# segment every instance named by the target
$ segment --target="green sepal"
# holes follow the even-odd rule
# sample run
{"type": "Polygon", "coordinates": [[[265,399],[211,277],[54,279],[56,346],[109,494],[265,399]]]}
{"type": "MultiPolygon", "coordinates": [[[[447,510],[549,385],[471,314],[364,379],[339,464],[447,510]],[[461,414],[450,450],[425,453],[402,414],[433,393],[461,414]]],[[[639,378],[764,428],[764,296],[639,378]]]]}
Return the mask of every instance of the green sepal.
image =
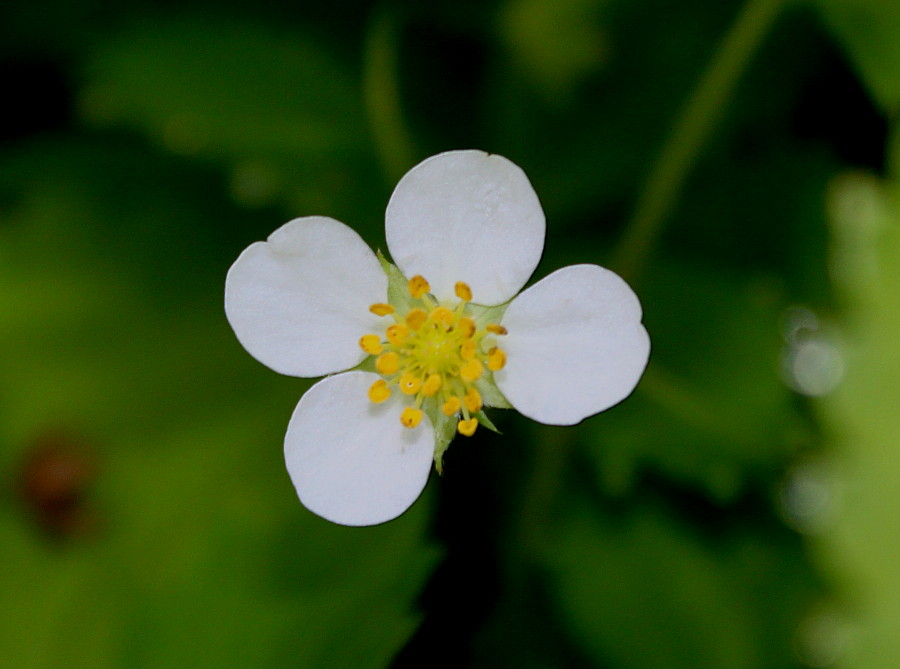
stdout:
{"type": "Polygon", "coordinates": [[[493,373],[484,375],[474,382],[474,386],[481,396],[482,402],[485,406],[504,409],[509,409],[513,408],[512,406],[496,385],[493,378],[493,373]]]}
{"type": "Polygon", "coordinates": [[[376,356],[368,355],[361,363],[352,369],[355,371],[361,371],[374,373],[378,373],[375,367],[375,362],[376,356]]]}
{"type": "Polygon", "coordinates": [[[478,412],[475,416],[478,420],[480,426],[482,426],[498,434],[502,434],[500,431],[487,416],[483,410],[478,412]]]}
{"type": "Polygon", "coordinates": [[[428,416],[432,423],[434,430],[435,438],[434,457],[435,468],[439,475],[442,473],[442,458],[456,434],[458,421],[457,416],[446,416],[436,404],[432,404],[432,406],[423,409],[428,416]]]}
{"type": "Polygon", "coordinates": [[[379,262],[388,279],[388,302],[393,305],[398,314],[405,314],[411,309],[420,305],[420,301],[413,298],[409,292],[407,279],[398,268],[384,257],[379,249],[376,253],[379,262]]]}
{"type": "MultiPolygon", "coordinates": [[[[481,396],[485,406],[507,409],[514,408],[499,389],[493,379],[493,373],[483,375],[473,384],[481,396]]],[[[487,306],[475,304],[467,304],[467,311],[474,320],[478,329],[483,329],[490,324],[499,324],[511,301],[495,306],[487,306]]],[[[502,346],[502,336],[498,336],[498,345],[502,346]]]]}
{"type": "Polygon", "coordinates": [[[474,319],[477,329],[483,329],[489,324],[499,324],[505,312],[511,301],[511,300],[499,305],[493,306],[487,306],[473,303],[469,303],[466,308],[467,313],[474,319]]]}

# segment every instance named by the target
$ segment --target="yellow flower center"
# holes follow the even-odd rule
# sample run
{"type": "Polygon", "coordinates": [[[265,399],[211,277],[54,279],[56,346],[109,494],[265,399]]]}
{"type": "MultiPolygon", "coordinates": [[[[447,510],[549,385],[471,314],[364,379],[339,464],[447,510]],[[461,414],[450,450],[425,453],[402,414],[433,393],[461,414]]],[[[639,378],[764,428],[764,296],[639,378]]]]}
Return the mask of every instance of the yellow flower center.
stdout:
{"type": "Polygon", "coordinates": [[[457,431],[466,436],[472,436],[478,425],[477,415],[483,407],[482,397],[476,386],[485,373],[489,374],[503,368],[506,363],[506,353],[496,345],[496,338],[508,332],[500,324],[489,324],[480,329],[469,313],[468,304],[472,299],[472,291],[466,283],[458,282],[455,287],[457,304],[438,304],[430,294],[430,286],[424,277],[417,275],[408,280],[407,288],[415,306],[400,315],[393,305],[381,303],[371,305],[370,311],[381,317],[390,316],[394,321],[384,329],[384,334],[365,334],[359,341],[360,348],[375,358],[375,368],[382,377],[369,388],[368,397],[374,404],[386,401],[395,390],[411,399],[400,415],[400,422],[410,430],[420,424],[424,408],[438,410],[448,417],[457,417],[457,431]]]}

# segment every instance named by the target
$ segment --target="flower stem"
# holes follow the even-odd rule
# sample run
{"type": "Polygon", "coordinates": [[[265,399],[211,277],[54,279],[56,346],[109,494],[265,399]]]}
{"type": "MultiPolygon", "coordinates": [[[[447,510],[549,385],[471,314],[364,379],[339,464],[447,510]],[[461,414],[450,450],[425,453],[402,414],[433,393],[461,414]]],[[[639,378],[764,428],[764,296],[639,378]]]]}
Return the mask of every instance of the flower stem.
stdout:
{"type": "Polygon", "coordinates": [[[545,536],[553,504],[565,471],[575,439],[574,428],[542,427],[535,442],[529,476],[524,488],[516,531],[516,543],[522,552],[532,558],[541,545],[541,539],[545,536]]]}
{"type": "Polygon", "coordinates": [[[398,31],[394,13],[388,9],[382,8],[374,12],[368,30],[365,44],[363,82],[365,107],[382,167],[389,183],[395,183],[414,163],[415,153],[411,136],[405,124],[401,108],[399,86],[397,75],[397,53],[398,31]]]}
{"type": "Polygon", "coordinates": [[[701,150],[720,119],[740,77],[777,15],[784,0],[748,0],[729,31],[724,37],[691,95],[682,108],[669,136],[645,181],[638,197],[633,216],[626,227],[613,265],[627,280],[633,280],[642,270],[662,231],[663,225],[677,204],[678,196],[701,150]]]}

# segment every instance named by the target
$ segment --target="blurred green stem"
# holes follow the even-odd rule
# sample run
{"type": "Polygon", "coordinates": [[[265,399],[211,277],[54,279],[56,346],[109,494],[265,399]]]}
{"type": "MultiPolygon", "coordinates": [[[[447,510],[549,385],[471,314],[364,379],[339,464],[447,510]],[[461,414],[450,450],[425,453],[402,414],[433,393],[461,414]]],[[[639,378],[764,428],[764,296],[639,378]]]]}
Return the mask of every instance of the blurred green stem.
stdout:
{"type": "Polygon", "coordinates": [[[560,483],[563,477],[567,460],[576,436],[574,428],[563,428],[551,426],[542,426],[535,444],[529,477],[525,485],[517,529],[517,542],[521,550],[529,555],[533,555],[535,550],[544,544],[540,541],[545,535],[549,519],[549,514],[560,483]]]}
{"type": "Polygon", "coordinates": [[[363,81],[365,105],[380,160],[388,182],[393,185],[412,165],[415,157],[412,140],[405,124],[401,109],[397,62],[398,30],[394,12],[384,6],[374,11],[369,27],[365,44],[363,81]]]}
{"type": "MultiPolygon", "coordinates": [[[[677,203],[678,195],[703,146],[716,126],[740,77],[777,15],[784,0],[749,0],[725,36],[676,121],[672,131],[644,184],[636,204],[634,216],[627,226],[613,266],[626,278],[632,280],[640,273],[662,230],[663,224],[677,203]]],[[[563,477],[574,439],[574,433],[548,428],[538,441],[530,476],[526,484],[516,533],[518,549],[526,559],[532,556],[547,525],[547,517],[563,477]]],[[[664,377],[654,377],[651,371],[649,376],[656,395],[671,399],[673,395],[670,385],[664,377]]],[[[676,407],[693,415],[695,406],[681,402],[676,407]]]]}
{"type": "Polygon", "coordinates": [[[671,132],[644,183],[636,203],[634,213],[626,228],[612,266],[626,279],[633,280],[640,274],[662,231],[663,225],[677,204],[678,196],[705,143],[715,128],[742,73],[779,12],[784,0],[748,0],[729,31],[725,36],[676,120],[671,132]]]}
{"type": "Polygon", "coordinates": [[[526,470],[527,477],[522,488],[517,517],[511,528],[511,541],[506,547],[503,570],[506,579],[505,586],[515,596],[521,595],[532,573],[535,563],[540,561],[540,552],[546,549],[553,507],[577,436],[577,428],[564,428],[556,426],[538,426],[530,463],[526,470]]]}

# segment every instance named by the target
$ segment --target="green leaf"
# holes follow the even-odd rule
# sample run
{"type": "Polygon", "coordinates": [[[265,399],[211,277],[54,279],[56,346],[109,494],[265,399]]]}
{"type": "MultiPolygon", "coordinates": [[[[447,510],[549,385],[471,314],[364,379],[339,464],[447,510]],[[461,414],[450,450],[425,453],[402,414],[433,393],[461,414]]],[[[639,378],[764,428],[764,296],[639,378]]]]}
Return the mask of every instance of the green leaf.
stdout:
{"type": "Polygon", "coordinates": [[[181,156],[215,162],[226,167],[233,198],[248,208],[283,202],[299,213],[327,212],[331,216],[343,215],[362,194],[376,191],[380,182],[369,142],[362,95],[357,77],[342,64],[331,43],[289,28],[269,29],[250,22],[237,22],[210,15],[155,22],[143,21],[98,42],[82,76],[85,83],[79,98],[80,113],[91,125],[134,128],[164,149],[181,156]]]}
{"type": "Polygon", "coordinates": [[[634,395],[612,410],[589,420],[584,427],[596,437],[587,452],[597,464],[601,481],[612,491],[628,485],[628,469],[645,462],[675,478],[702,487],[717,498],[728,500],[739,494],[744,476],[754,470],[762,471],[785,458],[789,452],[788,431],[792,424],[791,393],[779,377],[778,360],[783,343],[779,331],[783,307],[779,297],[762,283],[740,280],[725,274],[707,275],[677,265],[657,263],[654,270],[661,274],[642,291],[646,325],[653,344],[652,360],[634,395]]]}
{"type": "Polygon", "coordinates": [[[302,507],[283,467],[283,439],[290,413],[310,381],[278,376],[252,359],[237,342],[220,312],[226,262],[217,261],[218,245],[202,243],[201,227],[171,216],[137,216],[141,210],[160,211],[160,201],[187,219],[213,220],[220,231],[234,224],[224,212],[247,219],[197,188],[198,174],[172,182],[155,178],[158,166],[139,144],[129,146],[114,138],[115,150],[93,142],[79,152],[52,143],[38,148],[57,171],[46,180],[40,157],[27,151],[3,154],[0,165],[3,189],[19,196],[0,215],[0,357],[0,445],[0,478],[18,482],[21,461],[49,428],[84,442],[98,461],[98,472],[80,503],[97,523],[82,535],[51,542],[36,521],[8,496],[0,501],[0,564],[0,666],[31,668],[73,667],[272,666],[384,667],[419,624],[416,601],[438,554],[426,537],[430,507],[427,496],[399,520],[374,528],[344,528],[324,521],[302,507]],[[116,207],[109,204],[106,187],[124,173],[138,183],[116,207]],[[199,239],[185,241],[194,262],[173,262],[174,246],[165,237],[188,230],[199,239]],[[121,232],[123,221],[140,223],[140,242],[130,247],[109,231],[121,232]],[[145,279],[148,268],[181,287],[165,293],[145,279]]]}
{"type": "Polygon", "coordinates": [[[190,154],[196,151],[235,155],[290,155],[343,151],[358,145],[363,136],[361,97],[353,80],[328,51],[308,37],[285,32],[273,33],[246,23],[233,23],[207,17],[198,20],[183,18],[166,24],[142,25],[100,45],[88,70],[88,83],[82,99],[83,113],[96,122],[127,122],[141,127],[175,150],[190,154]]]}
{"type": "Polygon", "coordinates": [[[810,601],[810,582],[796,568],[800,547],[788,541],[790,534],[783,530],[778,544],[769,533],[738,535],[732,532],[714,542],[686,526],[671,514],[646,504],[615,514],[603,513],[584,504],[577,504],[548,541],[544,552],[551,574],[551,591],[569,632],[598,665],[627,669],[662,667],[669,669],[749,669],[765,666],[785,666],[779,658],[789,656],[799,611],[810,601]]]}

